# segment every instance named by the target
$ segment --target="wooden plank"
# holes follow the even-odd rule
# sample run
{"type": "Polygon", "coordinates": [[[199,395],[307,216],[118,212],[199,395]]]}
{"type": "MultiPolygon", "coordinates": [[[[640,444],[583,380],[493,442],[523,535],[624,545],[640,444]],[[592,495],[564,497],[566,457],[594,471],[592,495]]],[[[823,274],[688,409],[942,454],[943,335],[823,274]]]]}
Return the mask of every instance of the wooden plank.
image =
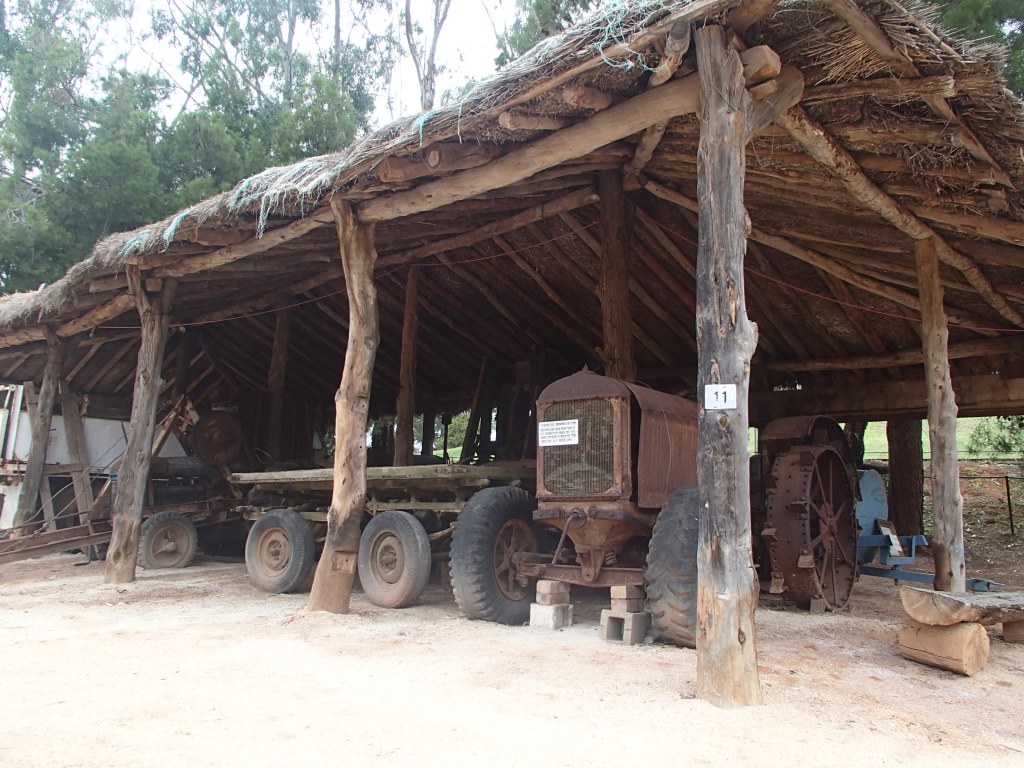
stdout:
{"type": "Polygon", "coordinates": [[[701,131],[698,152],[698,182],[699,216],[697,286],[698,395],[699,399],[697,473],[701,505],[711,513],[701,514],[698,555],[697,696],[719,706],[755,705],[762,701],[756,657],[754,614],[758,598],[758,583],[752,563],[748,451],[748,394],[750,361],[757,344],[757,330],[747,319],[744,294],[745,211],[743,201],[745,150],[750,118],[739,55],[726,45],[724,29],[709,25],[696,31],[698,73],[701,87],[701,131]],[[705,386],[735,386],[737,408],[728,411],[710,409],[704,401],[705,386]]]}
{"type": "Polygon", "coordinates": [[[938,626],[948,626],[963,622],[973,622],[986,626],[1007,622],[1024,621],[1024,592],[970,593],[954,593],[910,586],[901,586],[901,599],[904,609],[910,617],[919,623],[938,626]]]}
{"type": "Polygon", "coordinates": [[[308,609],[342,613],[348,613],[355,576],[361,521],[366,500],[366,432],[374,365],[379,338],[379,319],[373,275],[377,255],[374,243],[374,228],[358,222],[350,206],[334,198],[332,202],[349,305],[348,337],[341,382],[335,397],[336,416],[332,498],[328,518],[328,528],[323,553],[317,566],[308,609]]]}
{"type": "Polygon", "coordinates": [[[919,275],[921,302],[921,329],[928,410],[929,437],[931,450],[932,499],[934,522],[933,552],[936,589],[963,593],[966,588],[966,573],[963,537],[963,503],[959,482],[959,467],[956,450],[956,431],[957,409],[950,373],[948,353],[948,331],[942,303],[943,293],[939,275],[939,261],[934,242],[930,240],[916,241],[916,258],[919,275]]]}
{"type": "Polygon", "coordinates": [[[165,280],[158,294],[151,295],[144,289],[141,270],[138,266],[129,266],[127,272],[142,323],[142,336],[136,370],[131,419],[125,451],[119,467],[119,482],[111,513],[114,528],[105,568],[105,582],[110,583],[128,583],[134,581],[138,554],[140,528],[148,482],[165,344],[176,281],[165,280]]]}
{"type": "MultiPolygon", "coordinates": [[[[925,356],[923,349],[915,347],[889,353],[852,356],[842,358],[795,360],[766,360],[761,363],[769,370],[790,371],[817,371],[854,370],[890,368],[920,364],[924,362],[925,356]]],[[[1017,336],[1000,337],[948,343],[947,353],[949,360],[1007,354],[1024,354],[1024,338],[1017,336]]]]}

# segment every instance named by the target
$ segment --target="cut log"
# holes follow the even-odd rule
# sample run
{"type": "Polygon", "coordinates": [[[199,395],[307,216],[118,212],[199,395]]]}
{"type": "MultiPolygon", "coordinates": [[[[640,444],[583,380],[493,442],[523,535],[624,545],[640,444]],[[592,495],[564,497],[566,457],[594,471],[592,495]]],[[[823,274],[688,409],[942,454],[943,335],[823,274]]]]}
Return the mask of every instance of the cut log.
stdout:
{"type": "Polygon", "coordinates": [[[498,154],[496,147],[492,145],[474,143],[442,142],[431,146],[415,156],[398,156],[388,157],[377,166],[377,176],[382,182],[403,182],[430,175],[442,175],[486,164],[498,154]]]}
{"type": "Polygon", "coordinates": [[[502,112],[498,118],[499,126],[509,131],[532,130],[557,131],[571,124],[567,119],[541,115],[536,115],[508,112],[502,112]]]}
{"type": "Polygon", "coordinates": [[[990,641],[987,632],[980,624],[967,621],[950,626],[938,627],[922,624],[908,618],[900,630],[899,637],[900,652],[906,658],[931,666],[956,672],[963,675],[972,676],[985,667],[989,657],[990,641]]]}
{"type": "Polygon", "coordinates": [[[578,85],[563,88],[562,95],[566,103],[576,108],[597,111],[605,109],[611,105],[613,100],[612,94],[590,87],[578,85]]]}
{"type": "Polygon", "coordinates": [[[957,593],[939,592],[924,588],[903,586],[901,590],[901,599],[905,610],[911,618],[923,624],[945,626],[966,622],[972,622],[986,626],[1001,623],[1024,622],[1024,592],[990,593],[957,593]]]}
{"type": "Polygon", "coordinates": [[[1013,621],[1015,622],[1003,621],[1003,638],[1005,642],[1016,644],[1024,644],[1024,621],[1013,621]]]}

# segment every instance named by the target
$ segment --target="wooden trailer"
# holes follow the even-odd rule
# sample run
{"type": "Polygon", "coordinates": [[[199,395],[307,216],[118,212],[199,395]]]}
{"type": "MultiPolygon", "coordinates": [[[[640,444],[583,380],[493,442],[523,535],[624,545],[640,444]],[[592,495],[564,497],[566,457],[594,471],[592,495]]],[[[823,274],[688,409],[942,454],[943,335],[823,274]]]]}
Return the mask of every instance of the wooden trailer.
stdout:
{"type": "MultiPolygon", "coordinates": [[[[366,516],[358,553],[360,583],[369,600],[383,607],[404,607],[414,603],[426,585],[435,560],[447,569],[448,551],[457,516],[480,489],[505,487],[523,489],[523,494],[535,492],[534,462],[517,462],[511,465],[479,465],[443,464],[420,466],[376,467],[367,468],[366,516]]],[[[333,483],[333,469],[316,469],[231,474],[230,482],[247,492],[247,503],[238,509],[252,523],[245,549],[246,566],[254,585],[268,592],[288,592],[307,587],[315,560],[324,542],[333,483]]]]}

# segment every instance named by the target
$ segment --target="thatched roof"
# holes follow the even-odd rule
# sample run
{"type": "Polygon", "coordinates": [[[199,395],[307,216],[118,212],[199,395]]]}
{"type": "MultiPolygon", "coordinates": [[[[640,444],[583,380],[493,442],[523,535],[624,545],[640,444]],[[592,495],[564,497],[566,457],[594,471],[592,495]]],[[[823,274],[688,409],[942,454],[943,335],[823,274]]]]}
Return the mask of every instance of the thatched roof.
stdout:
{"type": "MultiPolygon", "coordinates": [[[[863,386],[921,377],[919,365],[899,365],[920,346],[913,239],[932,231],[942,243],[954,376],[1007,375],[1024,347],[1024,106],[1002,86],[1000,50],[956,40],[930,23],[928,13],[889,1],[783,2],[742,33],[746,46],[767,45],[803,74],[806,87],[797,112],[847,157],[875,194],[870,202],[779,122],[759,132],[748,146],[746,201],[753,229],[747,260],[748,312],[761,331],[752,377],[754,390],[863,386]],[[890,364],[864,364],[870,356],[890,364]]],[[[611,95],[616,105],[644,92],[669,28],[680,19],[699,25],[725,17],[737,0],[695,0],[688,2],[613,2],[577,28],[543,43],[452,105],[380,128],[343,152],[266,170],[226,192],[163,221],[100,241],[90,256],[52,286],[0,299],[0,377],[13,382],[40,378],[44,359],[43,325],[78,341],[64,367],[74,389],[110,394],[131,394],[139,318],[127,291],[126,266],[139,265],[145,277],[179,279],[172,323],[197,329],[200,342],[191,360],[193,397],[210,403],[266,388],[275,310],[291,307],[293,318],[288,390],[294,398],[311,404],[330,402],[342,368],[347,310],[336,235],[327,202],[332,195],[363,207],[404,194],[407,200],[439,177],[423,163],[430,149],[477,154],[473,164],[506,155],[552,133],[515,127],[516,118],[572,125],[587,121],[595,110],[569,105],[563,89],[583,85],[611,95]]],[[[387,411],[397,388],[403,287],[408,269],[421,269],[419,397],[457,406],[474,389],[484,357],[511,381],[515,362],[545,359],[553,372],[600,364],[601,316],[597,287],[601,235],[596,175],[634,162],[639,133],[465,200],[376,223],[382,338],[374,385],[375,408],[387,411]]],[[[692,389],[695,381],[694,291],[697,120],[691,115],[673,119],[631,188],[634,341],[642,379],[662,389],[692,389]]],[[[167,356],[170,371],[184,347],[177,333],[167,356]]],[[[678,73],[692,71],[692,49],[678,73]]]]}

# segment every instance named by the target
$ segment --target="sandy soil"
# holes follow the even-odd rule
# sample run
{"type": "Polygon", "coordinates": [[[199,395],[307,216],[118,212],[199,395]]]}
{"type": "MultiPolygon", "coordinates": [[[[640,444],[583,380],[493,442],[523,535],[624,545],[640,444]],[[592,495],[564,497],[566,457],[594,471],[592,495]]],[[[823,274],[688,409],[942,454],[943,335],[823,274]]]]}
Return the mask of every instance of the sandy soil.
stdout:
{"type": "Polygon", "coordinates": [[[101,564],[74,567],[82,557],[63,555],[0,567],[0,631],[3,671],[0,677],[0,766],[288,766],[324,761],[344,766],[663,765],[812,766],[1024,765],[1024,646],[1007,645],[993,632],[990,666],[970,679],[902,660],[895,645],[901,610],[892,583],[866,578],[859,583],[849,612],[815,617],[774,606],[759,608],[757,640],[764,706],[723,711],[694,698],[696,652],[661,646],[624,647],[599,639],[600,592],[575,596],[579,622],[564,631],[504,627],[464,620],[443,588],[431,586],[421,606],[397,612],[375,608],[357,594],[350,616],[305,613],[306,595],[266,595],[249,586],[243,564],[205,559],[184,571],[142,572],[136,584],[114,588],[103,584],[101,564]]]}

